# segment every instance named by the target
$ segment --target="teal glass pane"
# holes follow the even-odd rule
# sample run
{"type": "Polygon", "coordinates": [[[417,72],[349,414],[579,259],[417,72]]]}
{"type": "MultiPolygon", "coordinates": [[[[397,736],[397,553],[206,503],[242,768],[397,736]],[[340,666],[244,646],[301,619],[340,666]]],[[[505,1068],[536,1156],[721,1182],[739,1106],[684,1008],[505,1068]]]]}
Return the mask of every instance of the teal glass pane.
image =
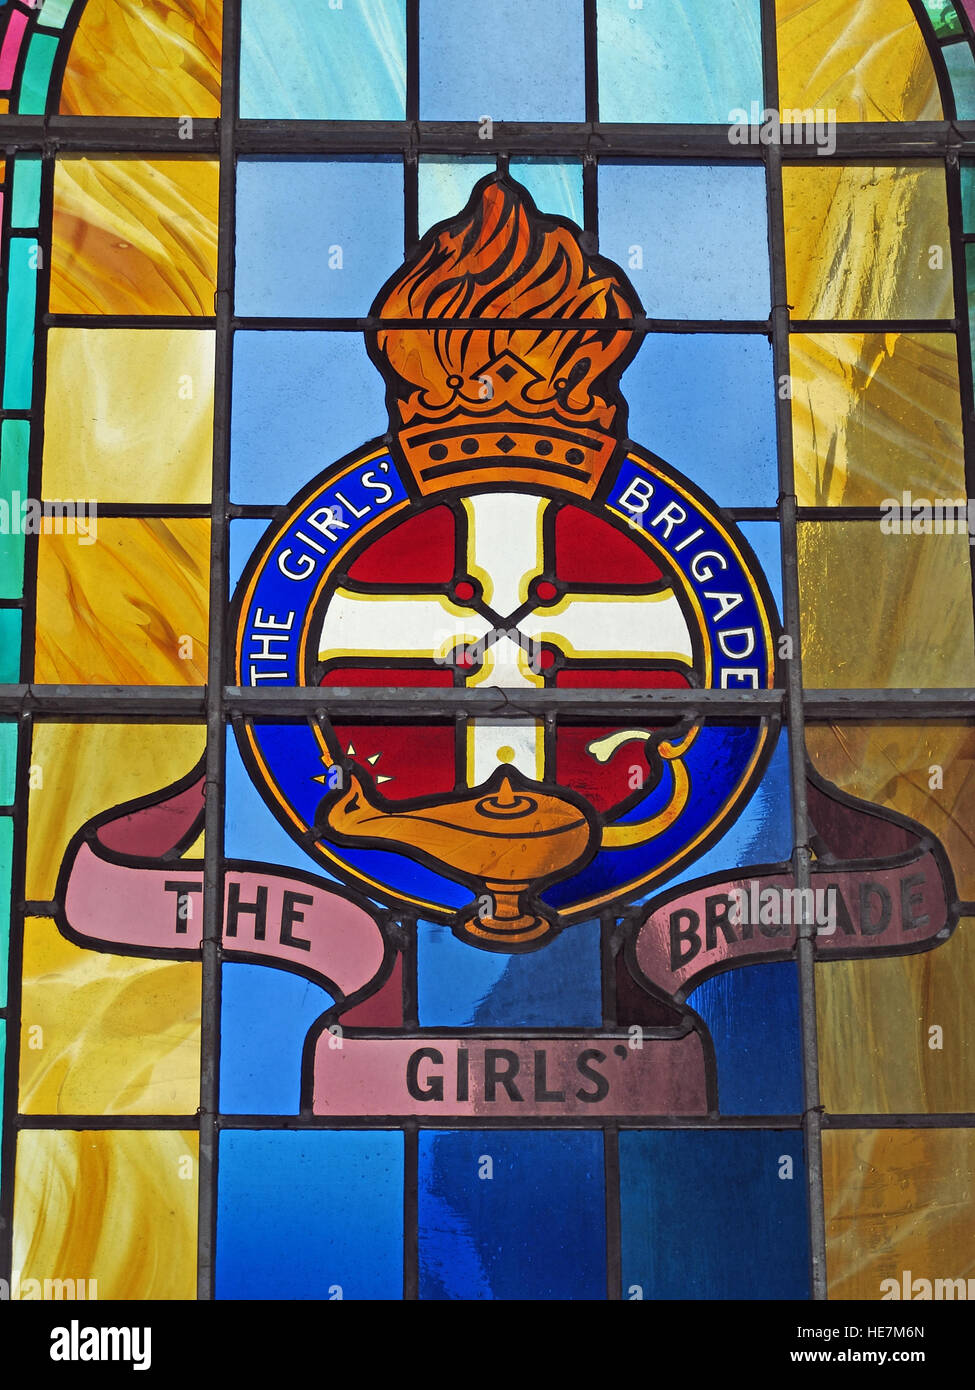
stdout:
{"type": "Polygon", "coordinates": [[[20,114],[45,114],[52,65],[60,40],[54,36],[36,33],[31,41],[23,72],[19,108],[20,114]]]}
{"type": "Polygon", "coordinates": [[[509,166],[512,177],[528,189],[540,211],[565,217],[581,227],[584,221],[582,164],[578,161],[569,159],[548,160],[536,157],[512,158],[509,166]]]}
{"type": "Polygon", "coordinates": [[[19,682],[20,674],[21,621],[21,613],[19,609],[0,609],[0,683],[15,684],[19,682]]]}
{"type": "Polygon", "coordinates": [[[965,248],[968,291],[969,322],[971,341],[975,347],[975,244],[968,244],[965,248]]]}
{"type": "Polygon", "coordinates": [[[40,18],[40,22],[47,27],[56,28],[62,27],[76,0],[44,0],[43,9],[40,18]]]}
{"type": "Polygon", "coordinates": [[[405,120],[405,0],[345,0],[340,8],[333,8],[323,1],[297,3],[293,0],[243,0],[240,72],[240,105],[243,118],[361,120],[405,120]]]}
{"type": "Polygon", "coordinates": [[[975,164],[963,161],[961,171],[961,182],[963,227],[964,231],[972,231],[975,227],[975,164]]]}
{"type": "Polygon", "coordinates": [[[418,167],[418,227],[421,236],[434,225],[457,214],[465,205],[476,182],[496,170],[496,161],[492,159],[468,159],[461,156],[421,157],[418,167]]]}
{"type": "Polygon", "coordinates": [[[20,598],[23,594],[24,537],[14,523],[14,511],[21,516],[21,503],[28,493],[28,462],[30,431],[28,422],[9,420],[3,423],[0,435],[0,524],[0,580],[0,598],[20,598]]]}
{"type": "Polygon", "coordinates": [[[420,0],[420,115],[422,119],[479,122],[484,115],[495,121],[546,121],[564,122],[585,121],[585,58],[583,5],[570,0],[427,0],[420,0]]]}
{"type": "Polygon", "coordinates": [[[3,401],[4,409],[30,409],[32,394],[35,301],[37,277],[37,241],[30,238],[11,238],[9,245],[9,270],[6,330],[6,359],[3,401]]]}
{"type": "Polygon", "coordinates": [[[962,33],[962,25],[954,6],[949,0],[922,0],[925,9],[934,27],[936,35],[941,38],[962,33]]]}
{"type": "Polygon", "coordinates": [[[16,722],[0,722],[0,805],[12,805],[14,799],[18,727],[16,722]]]}
{"type": "Polygon", "coordinates": [[[966,41],[945,46],[942,50],[948,70],[955,99],[957,118],[964,120],[975,119],[975,63],[970,46],[966,41]]]}
{"type": "Polygon", "coordinates": [[[737,107],[748,110],[754,100],[764,107],[762,74],[760,0],[726,0],[718,6],[711,0],[645,0],[635,9],[628,0],[598,0],[597,27],[600,119],[605,122],[728,123],[737,107]]]}
{"type": "Polygon", "coordinates": [[[13,196],[12,203],[12,224],[15,228],[36,227],[39,221],[39,213],[42,164],[40,159],[21,157],[14,162],[13,196]]]}
{"type": "Polygon", "coordinates": [[[9,817],[0,817],[0,1006],[5,1006],[7,1001],[7,965],[9,937],[12,874],[13,820],[9,817]]]}

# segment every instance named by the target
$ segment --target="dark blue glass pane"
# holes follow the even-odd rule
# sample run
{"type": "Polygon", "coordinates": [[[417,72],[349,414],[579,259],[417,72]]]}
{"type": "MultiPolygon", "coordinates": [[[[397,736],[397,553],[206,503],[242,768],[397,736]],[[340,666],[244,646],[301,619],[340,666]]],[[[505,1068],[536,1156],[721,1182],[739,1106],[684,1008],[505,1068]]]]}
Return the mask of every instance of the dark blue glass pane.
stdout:
{"type": "Polygon", "coordinates": [[[512,1299],[549,1300],[605,1299],[606,1293],[605,1208],[602,1135],[595,1133],[539,1131],[468,1131],[419,1133],[418,1249],[420,1298],[429,1299],[498,1300],[512,1299]]]}
{"type": "Polygon", "coordinates": [[[623,165],[604,162],[599,165],[599,230],[601,252],[626,269],[650,318],[719,320],[766,319],[770,309],[770,292],[765,175],[760,167],[688,165],[623,165]]]}
{"type": "Polygon", "coordinates": [[[423,120],[469,120],[473,126],[485,115],[496,121],[585,121],[583,6],[560,0],[533,0],[527,12],[523,0],[420,0],[420,115],[423,120]]]}
{"type": "Polygon", "coordinates": [[[240,316],[325,317],[366,315],[379,289],[403,259],[403,168],[400,159],[319,159],[240,160],[237,169],[236,311],[240,316]]]}
{"type": "Polygon", "coordinates": [[[223,1132],[220,1142],[217,1229],[216,1293],[219,1299],[306,1300],[401,1299],[403,1262],[403,1135],[398,1132],[239,1132],[223,1132]]]}
{"type": "Polygon", "coordinates": [[[798,1114],[803,1110],[802,1095],[798,977],[793,962],[779,962],[728,971],[705,982],[688,997],[687,1003],[700,1014],[711,1034],[715,1048],[720,1112],[726,1115],[798,1114]]]}
{"type": "Polygon", "coordinates": [[[767,1300],[804,1299],[809,1296],[806,1187],[799,1133],[690,1131],[621,1132],[620,1139],[622,1298],[627,1299],[767,1300]]]}

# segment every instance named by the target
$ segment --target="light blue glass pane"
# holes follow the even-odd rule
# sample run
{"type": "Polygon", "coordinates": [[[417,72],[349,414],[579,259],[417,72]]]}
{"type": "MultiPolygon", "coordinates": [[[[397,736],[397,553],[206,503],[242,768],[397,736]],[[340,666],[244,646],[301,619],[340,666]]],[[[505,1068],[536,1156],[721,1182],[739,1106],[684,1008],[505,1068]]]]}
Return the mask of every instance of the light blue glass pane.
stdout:
{"type": "Polygon", "coordinates": [[[224,1114],[297,1114],[300,1107],[300,1089],[303,1046],[309,1029],[334,1001],[324,989],[298,975],[258,964],[228,963],[223,966],[221,992],[220,1106],[224,1114]]]}
{"type": "Polygon", "coordinates": [[[685,475],[720,505],[728,507],[775,507],[778,494],[772,349],[766,338],[757,335],[703,334],[662,335],[648,334],[622,380],[622,391],[629,404],[629,436],[685,475]]]}
{"type": "Polygon", "coordinates": [[[527,188],[541,213],[564,216],[581,228],[584,220],[582,164],[578,161],[566,159],[549,160],[532,157],[511,159],[509,167],[512,177],[527,188]]]}
{"type": "Polygon", "coordinates": [[[28,480],[30,427],[28,421],[8,420],[3,422],[0,432],[0,519],[3,523],[0,527],[0,598],[22,598],[25,540],[19,525],[15,528],[13,522],[14,512],[22,516],[22,503],[28,492],[28,480]]]}
{"type": "Polygon", "coordinates": [[[379,158],[356,160],[335,159],[242,160],[238,166],[236,310],[240,316],[316,317],[320,316],[359,317],[367,314],[377,292],[403,260],[403,167],[401,161],[379,158]]]}
{"type": "Polygon", "coordinates": [[[361,333],[269,332],[241,332],[235,336],[231,464],[231,495],[234,502],[265,505],[285,503],[324,468],[373,437],[383,434],[388,425],[383,378],[369,359],[361,333]]]}
{"type": "Polygon", "coordinates": [[[0,609],[0,683],[18,683],[20,678],[21,634],[21,612],[17,609],[0,609]]]}
{"type": "Polygon", "coordinates": [[[3,403],[5,409],[29,409],[31,402],[32,390],[34,339],[34,321],[37,275],[37,243],[35,239],[15,238],[10,239],[9,248],[6,356],[3,403]]]}
{"type": "Polygon", "coordinates": [[[599,222],[600,252],[626,269],[649,317],[671,319],[766,319],[770,309],[770,292],[765,174],[759,167],[688,165],[624,165],[601,162],[599,170],[599,222]]]}
{"type": "Polygon", "coordinates": [[[46,105],[52,65],[60,41],[57,37],[36,33],[30,43],[22,77],[19,110],[20,114],[44,114],[46,105]]]}
{"type": "Polygon", "coordinates": [[[783,609],[780,532],[780,528],[778,522],[757,522],[748,521],[739,523],[740,530],[755,554],[770,589],[780,617],[783,609]]]}
{"type": "Polygon", "coordinates": [[[243,0],[240,79],[240,105],[243,118],[358,120],[403,120],[405,116],[405,0],[345,0],[340,9],[320,0],[243,0]]]}
{"type": "Polygon", "coordinates": [[[495,121],[585,121],[583,5],[561,0],[500,0],[420,0],[420,116],[427,120],[463,120],[475,123],[484,115],[495,121]]]}
{"type": "Polygon", "coordinates": [[[565,928],[543,951],[509,955],[475,950],[456,939],[448,927],[421,921],[417,927],[419,1021],[422,1026],[531,1026],[597,1026],[602,1019],[599,923],[594,921],[565,928]]]}
{"type": "Polygon", "coordinates": [[[605,122],[728,123],[735,108],[749,108],[753,100],[763,106],[760,0],[725,0],[718,6],[711,0],[644,0],[636,10],[628,0],[598,0],[597,23],[600,119],[605,122]]]}
{"type": "Polygon", "coordinates": [[[75,0],[44,0],[42,13],[40,17],[40,22],[47,27],[56,28],[62,27],[71,10],[75,0]]]}
{"type": "Polygon", "coordinates": [[[623,1300],[635,1298],[634,1285],[644,1300],[732,1300],[807,1299],[809,1295],[807,1204],[801,1134],[766,1131],[719,1132],[677,1130],[621,1132],[619,1145],[623,1300]],[[781,1178],[783,1154],[793,1158],[791,1179],[781,1178]]]}
{"type": "Polygon", "coordinates": [[[418,1166],[418,1257],[420,1298],[432,1300],[603,1300],[606,1295],[605,1193],[602,1136],[598,1133],[492,1130],[479,1131],[420,1132],[418,1166]],[[490,1156],[493,1166],[490,1181],[478,1177],[484,1155],[490,1156]]]}
{"type": "Polygon", "coordinates": [[[966,41],[946,46],[942,50],[948,70],[955,99],[957,116],[960,120],[970,120],[975,118],[975,63],[970,46],[966,41]]]}
{"type": "Polygon", "coordinates": [[[18,740],[18,725],[13,722],[2,722],[0,726],[0,805],[12,805],[14,800],[16,764],[18,740]]]}
{"type": "Polygon", "coordinates": [[[38,225],[42,165],[40,159],[21,157],[14,161],[14,184],[12,206],[12,226],[17,227],[34,227],[38,225]]]}
{"type": "Polygon", "coordinates": [[[0,822],[0,1007],[5,1006],[7,1001],[9,931],[11,911],[12,860],[13,846],[13,820],[9,817],[1,817],[0,822]]]}
{"type": "Polygon", "coordinates": [[[341,1299],[401,1299],[403,1291],[403,1134],[389,1131],[239,1132],[223,1132],[219,1152],[216,1289],[218,1299],[327,1300],[340,1290],[341,1299]]]}
{"type": "Polygon", "coordinates": [[[435,224],[457,215],[465,207],[475,182],[495,171],[496,161],[492,159],[466,159],[461,156],[423,157],[418,163],[418,223],[421,236],[435,224]]]}

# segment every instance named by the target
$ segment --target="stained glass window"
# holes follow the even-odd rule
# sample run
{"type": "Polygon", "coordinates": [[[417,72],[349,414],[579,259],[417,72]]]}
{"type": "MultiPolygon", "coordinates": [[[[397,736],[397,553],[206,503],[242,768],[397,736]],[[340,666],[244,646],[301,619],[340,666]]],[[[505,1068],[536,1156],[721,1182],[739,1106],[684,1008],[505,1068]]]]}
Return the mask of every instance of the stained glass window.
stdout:
{"type": "Polygon", "coordinates": [[[0,434],[0,1040],[4,1054],[0,1281],[13,1300],[876,1300],[975,1296],[972,1125],[974,547],[975,4],[970,0],[494,0],[6,0],[0,4],[2,379],[0,434]]]}

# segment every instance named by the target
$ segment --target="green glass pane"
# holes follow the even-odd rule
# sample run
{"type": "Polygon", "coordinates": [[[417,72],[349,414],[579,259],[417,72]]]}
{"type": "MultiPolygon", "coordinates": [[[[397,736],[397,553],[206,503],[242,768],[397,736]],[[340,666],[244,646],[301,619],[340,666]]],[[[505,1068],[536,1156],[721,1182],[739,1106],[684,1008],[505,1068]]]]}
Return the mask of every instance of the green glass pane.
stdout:
{"type": "Polygon", "coordinates": [[[969,321],[971,342],[975,348],[975,244],[969,244],[965,246],[968,292],[969,321]]]}
{"type": "Polygon", "coordinates": [[[963,227],[965,231],[972,231],[975,227],[975,163],[963,161],[961,172],[962,203],[963,227]]]}
{"type": "Polygon", "coordinates": [[[25,64],[21,86],[19,108],[20,114],[45,114],[52,65],[60,40],[54,36],[36,33],[32,39],[25,64]]]}
{"type": "Polygon", "coordinates": [[[947,45],[942,50],[948,69],[955,100],[958,119],[967,120],[975,118],[975,64],[969,44],[965,42],[947,45]]]}
{"type": "Polygon", "coordinates": [[[20,674],[21,619],[21,612],[17,609],[0,609],[0,683],[15,684],[19,682],[20,674]]]}
{"type": "Polygon", "coordinates": [[[12,805],[14,800],[18,726],[16,722],[0,722],[0,804],[12,805]]]}
{"type": "Polygon", "coordinates": [[[40,17],[40,23],[48,27],[55,28],[61,28],[77,0],[44,0],[42,11],[40,17]]]}
{"type": "Polygon", "coordinates": [[[951,0],[923,0],[926,11],[934,27],[936,35],[941,38],[962,33],[961,21],[951,0]]]}
{"type": "Polygon", "coordinates": [[[37,226],[39,221],[39,212],[42,164],[38,158],[19,158],[15,161],[12,209],[12,225],[16,228],[37,226]]]}
{"type": "Polygon", "coordinates": [[[5,1006],[7,1001],[7,963],[9,939],[10,909],[12,873],[13,825],[11,817],[2,817],[0,821],[0,1006],[5,1006]]]}
{"type": "Polygon", "coordinates": [[[7,350],[3,400],[3,408],[13,410],[30,409],[32,395],[35,299],[36,294],[38,247],[36,239],[12,238],[9,244],[9,281],[7,311],[7,350]]]}
{"type": "Polygon", "coordinates": [[[23,596],[24,537],[19,526],[14,524],[14,512],[21,516],[21,504],[28,491],[28,478],[30,427],[27,421],[9,420],[3,423],[0,433],[0,598],[19,598],[23,596]]]}

